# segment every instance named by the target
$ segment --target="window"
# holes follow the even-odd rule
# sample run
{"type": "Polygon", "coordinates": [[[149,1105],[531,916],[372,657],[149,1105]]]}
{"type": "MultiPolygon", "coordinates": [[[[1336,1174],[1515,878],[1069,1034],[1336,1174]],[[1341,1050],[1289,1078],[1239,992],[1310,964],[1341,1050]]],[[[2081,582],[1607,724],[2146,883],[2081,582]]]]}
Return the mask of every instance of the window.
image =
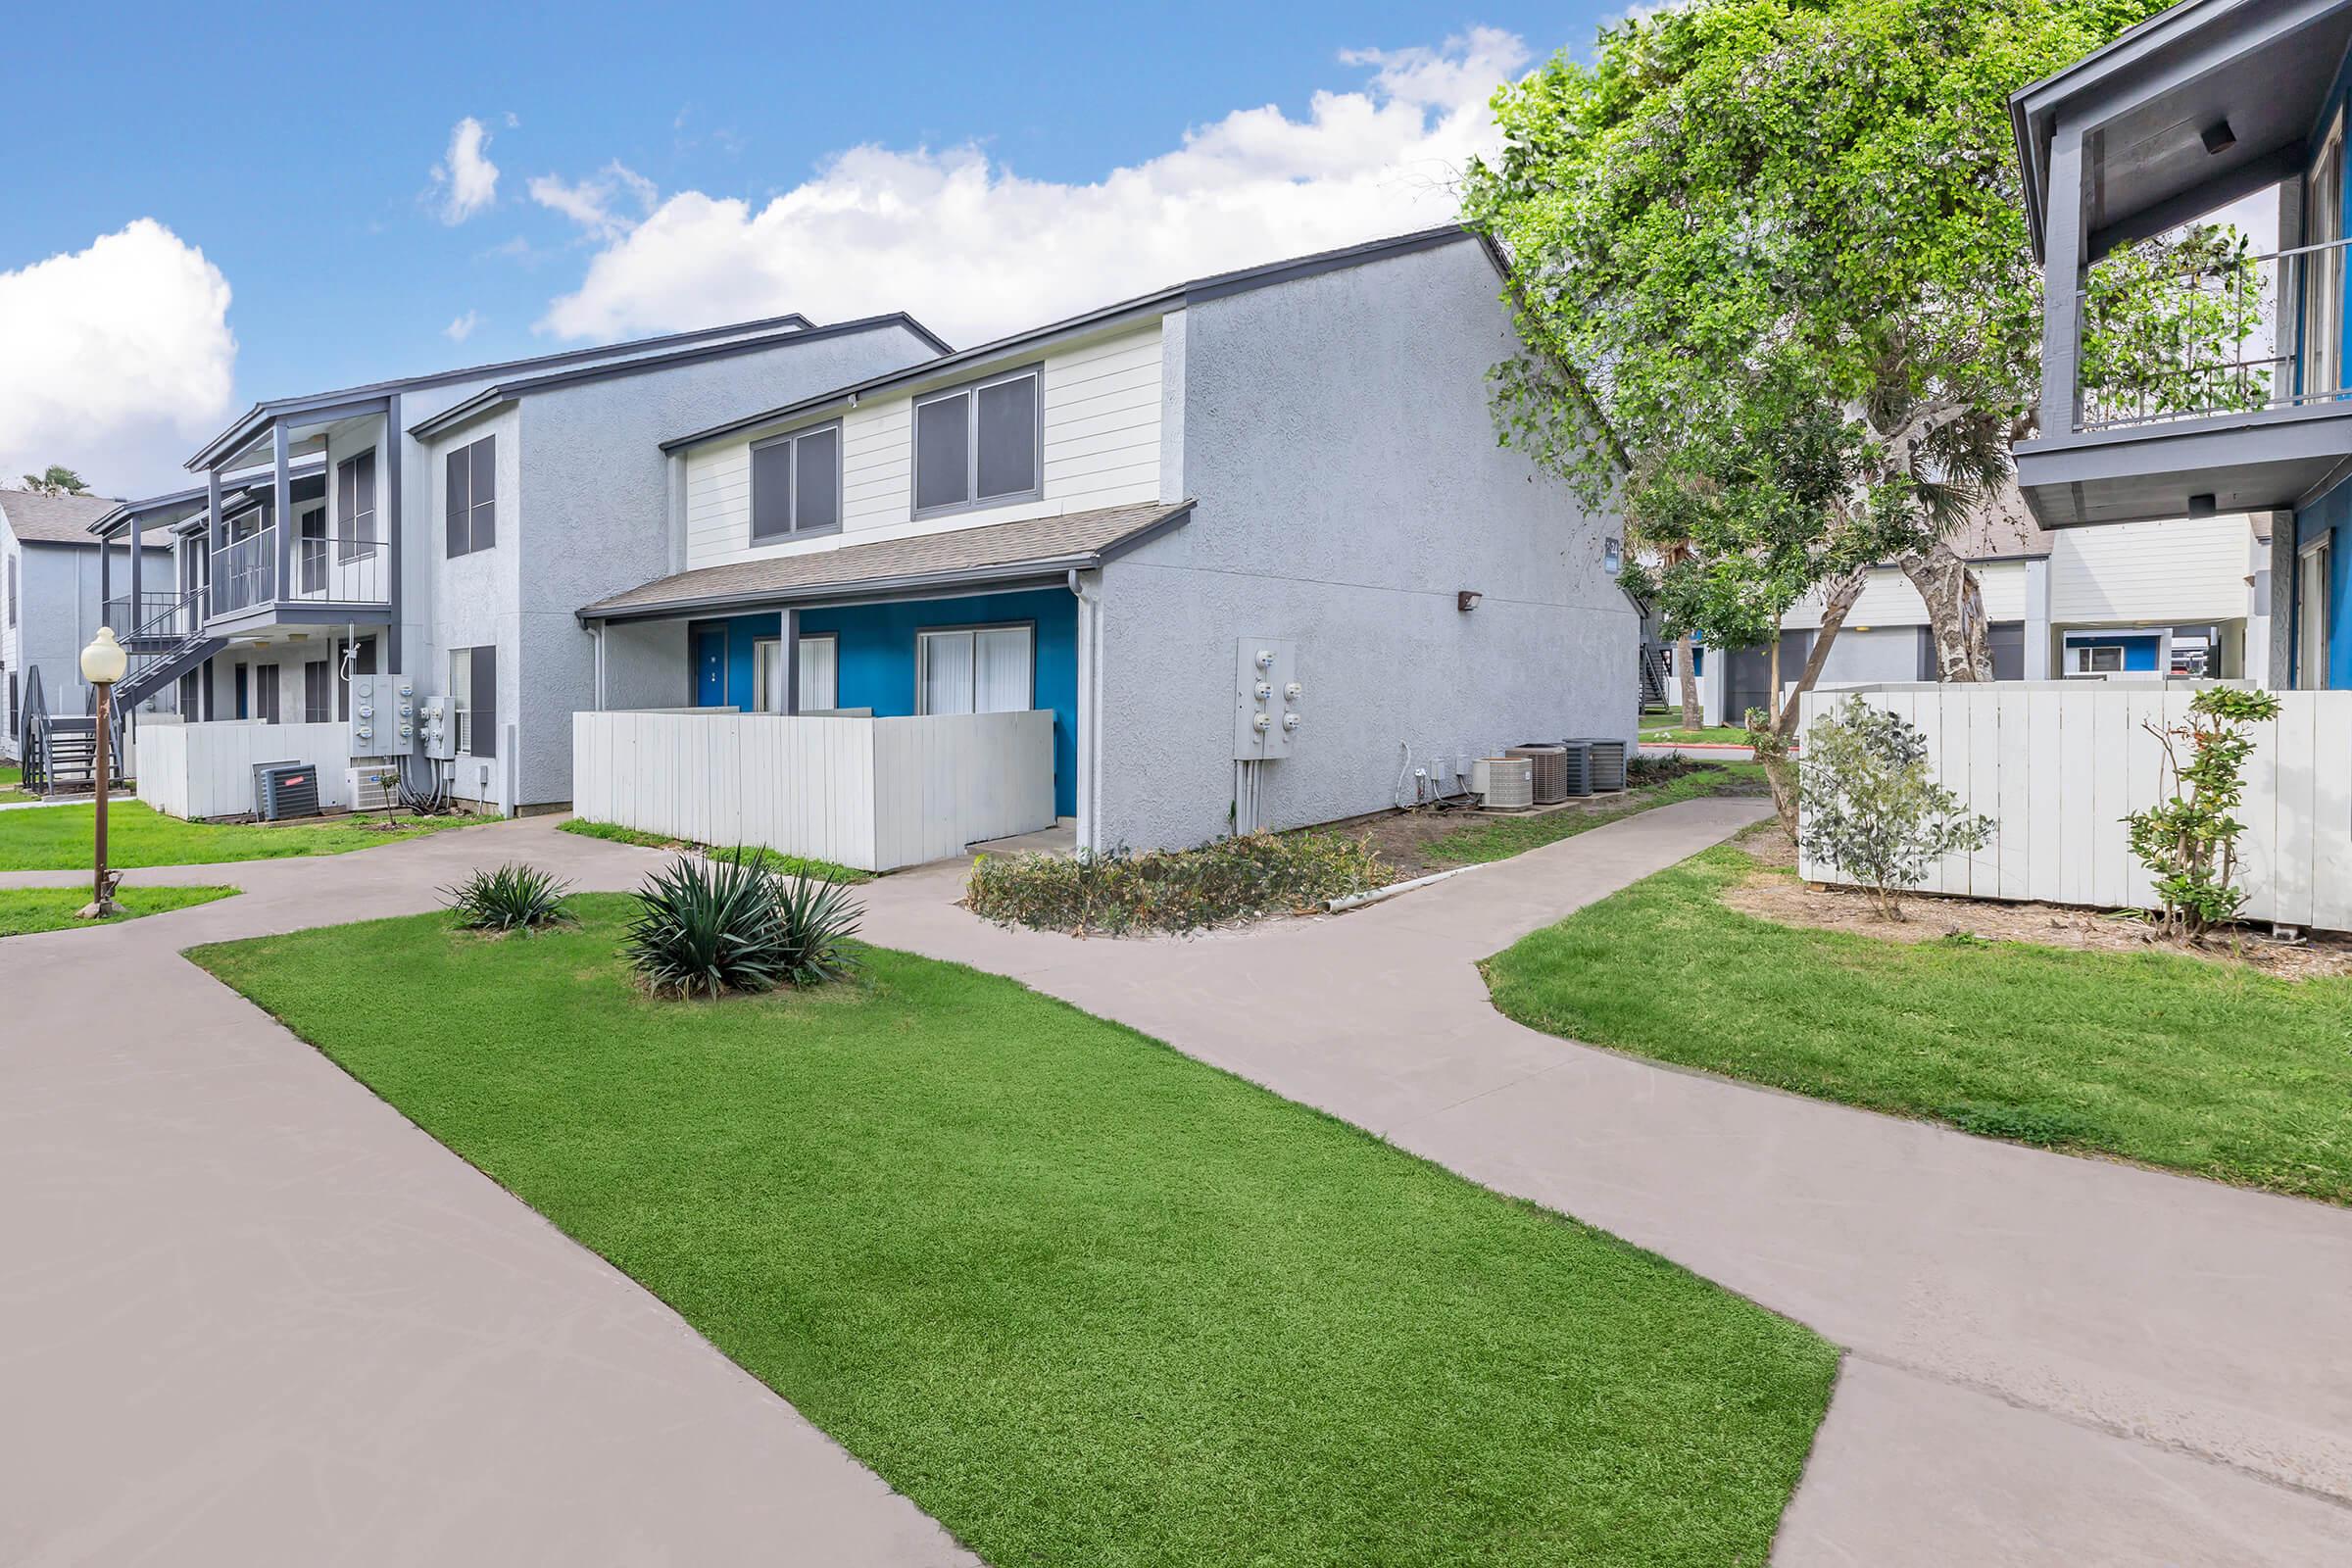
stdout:
{"type": "Polygon", "coordinates": [[[917,711],[928,715],[1028,710],[1033,705],[1033,627],[1026,625],[947,629],[917,633],[917,711]]]}
{"type": "Polygon", "coordinates": [[[248,719],[250,715],[250,666],[241,661],[233,664],[233,717],[238,720],[248,719]]]}
{"type": "Polygon", "coordinates": [[[2306,238],[2308,245],[2328,247],[2304,253],[2309,275],[2304,307],[2305,346],[2302,392],[2305,398],[2330,398],[2341,389],[2341,334],[2345,279],[2343,248],[2332,243],[2342,238],[2343,166],[2342,120],[2340,111],[2313,167],[2308,192],[2306,238]]]}
{"type": "Polygon", "coordinates": [[[2123,671],[2123,648],[2119,645],[2086,645],[2078,647],[2077,672],[2082,673],[2113,673],[2123,671]]]}
{"type": "Polygon", "coordinates": [[[753,642],[754,697],[754,711],[780,713],[787,711],[786,693],[783,681],[783,640],[775,638],[761,638],[753,642]]]}
{"type": "Polygon", "coordinates": [[[2330,656],[2329,635],[2332,530],[2304,546],[2299,557],[2296,601],[2296,646],[2295,684],[2299,690],[2320,690],[2328,687],[2330,656]]]}
{"type": "Polygon", "coordinates": [[[914,510],[917,516],[1034,497],[1040,493],[1041,370],[1035,367],[917,400],[914,409],[914,510]]]}
{"type": "Polygon", "coordinates": [[[200,676],[199,671],[189,671],[181,676],[177,684],[177,709],[184,721],[193,722],[198,718],[200,676]]]}
{"type": "Polygon", "coordinates": [[[834,634],[800,637],[798,680],[799,711],[822,711],[838,708],[838,639],[834,634]]]}
{"type": "Polygon", "coordinates": [[[329,660],[311,660],[304,663],[304,722],[312,724],[331,722],[332,687],[329,660]]]}
{"type": "Polygon", "coordinates": [[[450,650],[450,695],[459,710],[459,750],[474,758],[495,758],[498,723],[496,647],[486,645],[450,650]]]}
{"type": "Polygon", "coordinates": [[[304,594],[323,594],[326,588],[327,557],[326,513],[324,506],[303,512],[299,516],[297,548],[299,591],[304,594]]]}
{"type": "Polygon", "coordinates": [[[835,423],[776,438],[752,447],[752,542],[762,543],[786,538],[836,532],[840,527],[840,427],[835,423]]]}
{"type": "Polygon", "coordinates": [[[337,466],[336,527],[336,560],[346,562],[372,555],[375,549],[376,457],[373,449],[344,461],[337,466]]]}
{"type": "Polygon", "coordinates": [[[491,548],[496,542],[496,442],[494,433],[445,455],[445,555],[452,559],[491,548]]]}
{"type": "Polygon", "coordinates": [[[282,677],[279,665],[256,665],[255,670],[259,715],[268,724],[275,725],[282,722],[282,677]]]}

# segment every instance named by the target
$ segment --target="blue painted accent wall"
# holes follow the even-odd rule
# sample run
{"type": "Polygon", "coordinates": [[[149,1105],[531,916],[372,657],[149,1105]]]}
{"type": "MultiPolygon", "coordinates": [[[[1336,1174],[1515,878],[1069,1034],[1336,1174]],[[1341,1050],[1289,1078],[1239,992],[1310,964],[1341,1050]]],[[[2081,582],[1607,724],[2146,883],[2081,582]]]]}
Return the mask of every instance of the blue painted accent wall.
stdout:
{"type": "Polygon", "coordinates": [[[2065,647],[2070,651],[2083,647],[2121,647],[2123,651],[2123,667],[2126,672],[2155,673],[2157,669],[2160,638],[2156,635],[2116,634],[2094,637],[2073,635],[2066,638],[2065,647]]]}
{"type": "MultiPolygon", "coordinates": [[[[908,716],[916,712],[915,649],[918,631],[966,625],[1027,622],[1035,625],[1035,706],[1054,711],[1055,809],[1059,815],[1075,815],[1077,669],[1075,598],[1061,589],[804,611],[799,618],[802,635],[834,634],[838,639],[837,704],[845,708],[870,708],[877,716],[908,716]]],[[[754,642],[781,636],[781,616],[772,612],[695,622],[690,629],[688,649],[696,649],[701,631],[723,627],[729,639],[726,705],[750,710],[754,704],[754,642]]]]}
{"type": "MultiPolygon", "coordinates": [[[[2297,512],[2297,552],[2333,529],[2337,535],[2330,553],[2329,588],[2328,663],[2325,684],[2329,689],[2352,689],[2352,481],[2342,482],[2297,512]]],[[[2295,622],[2293,642],[2296,661],[2300,662],[2302,616],[2300,561],[2296,562],[2293,589],[2295,622]]],[[[2298,686],[2305,682],[2305,672],[2296,667],[2292,677],[2298,686]]]]}

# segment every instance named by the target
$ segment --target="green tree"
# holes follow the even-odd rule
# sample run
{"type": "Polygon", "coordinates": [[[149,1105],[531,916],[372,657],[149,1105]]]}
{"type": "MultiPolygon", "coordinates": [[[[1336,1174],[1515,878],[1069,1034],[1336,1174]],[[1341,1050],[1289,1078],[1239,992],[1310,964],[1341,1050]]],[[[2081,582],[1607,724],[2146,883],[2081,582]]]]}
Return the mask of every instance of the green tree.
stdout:
{"type": "Polygon", "coordinates": [[[2243,801],[2245,765],[2255,745],[2247,726],[2277,719],[2282,708],[2279,699],[2266,691],[2211,686],[2197,691],[2190,701],[2190,722],[2172,726],[2144,725],[2163,745],[2166,772],[2175,792],[2172,799],[2124,818],[2132,852],[2154,878],[2166,935],[2200,943],[2214,927],[2236,917],[2248,893],[2234,884],[2237,841],[2245,827],[2230,814],[2243,801]]]}
{"type": "MultiPolygon", "coordinates": [[[[1523,351],[1494,371],[1494,409],[1501,436],[1603,505],[1666,472],[1698,477],[1720,494],[1757,482],[1756,432],[1796,421],[1841,425],[1837,484],[1789,496],[1810,532],[1805,551],[1829,601],[1819,654],[1860,589],[1856,559],[1897,563],[1928,601],[1944,678],[1987,678],[1990,668],[1976,582],[1946,538],[1973,510],[2002,503],[2011,443],[2034,432],[2041,307],[2005,100],[2013,89],[2088,53],[2161,8],[2157,0],[1697,0],[1604,31],[1592,65],[1561,56],[1495,97],[1504,147],[1465,175],[1465,217],[1507,252],[1523,351]]],[[[2255,330],[2256,315],[2171,306],[2153,285],[2180,247],[2228,274],[2211,230],[2191,230],[2121,255],[2094,275],[2094,374],[2129,375],[2145,395],[2176,388],[2184,367],[2146,354],[2151,311],[2177,331],[2165,342],[2223,345],[2255,330]]],[[[1655,547],[1690,545],[1689,535],[1657,533],[1637,505],[1636,539],[1655,547]]],[[[1781,584],[1787,561],[1768,550],[1759,576],[1781,584]]],[[[1696,625],[1716,646],[1732,646],[1733,626],[1696,625]]],[[[1784,741],[1795,719],[1792,699],[1772,721],[1784,741]]]]}
{"type": "Polygon", "coordinates": [[[61,465],[51,465],[40,474],[24,474],[24,482],[27,490],[50,495],[81,495],[89,493],[87,485],[75,471],[61,465]]]}
{"type": "Polygon", "coordinates": [[[1850,695],[1838,710],[1817,719],[1805,735],[1800,776],[1805,819],[1799,841],[1804,854],[1840,871],[1866,890],[1886,918],[1901,919],[1900,895],[1922,882],[1935,862],[1946,855],[1979,851],[1990,840],[1994,825],[1989,818],[1963,810],[1957,797],[1937,782],[1929,763],[1924,734],[1902,717],[1850,695]]]}

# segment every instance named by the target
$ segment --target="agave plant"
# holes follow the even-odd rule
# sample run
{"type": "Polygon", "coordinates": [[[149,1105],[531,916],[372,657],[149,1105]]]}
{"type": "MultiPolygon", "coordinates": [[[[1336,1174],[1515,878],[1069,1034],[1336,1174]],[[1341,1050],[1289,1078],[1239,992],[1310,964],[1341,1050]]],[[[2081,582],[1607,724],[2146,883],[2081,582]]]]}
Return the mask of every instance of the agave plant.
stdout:
{"type": "Polygon", "coordinates": [[[453,888],[442,890],[443,905],[454,911],[462,928],[499,932],[529,931],[548,926],[576,923],[574,915],[562,905],[568,885],[547,872],[523,863],[507,863],[493,870],[477,870],[453,888]]]}
{"type": "Polygon", "coordinates": [[[781,985],[809,986],[843,975],[855,964],[846,947],[863,911],[838,883],[770,874],[756,854],[739,853],[700,859],[684,857],[650,877],[639,893],[641,908],[623,943],[631,963],[656,993],[715,998],[730,991],[761,992],[781,985]]]}

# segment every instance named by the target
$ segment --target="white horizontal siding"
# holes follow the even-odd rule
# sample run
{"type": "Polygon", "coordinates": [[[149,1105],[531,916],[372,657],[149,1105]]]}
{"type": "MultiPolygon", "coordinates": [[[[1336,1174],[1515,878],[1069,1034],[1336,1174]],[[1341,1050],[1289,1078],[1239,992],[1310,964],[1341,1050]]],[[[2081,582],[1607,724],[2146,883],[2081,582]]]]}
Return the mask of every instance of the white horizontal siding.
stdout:
{"type": "MultiPolygon", "coordinates": [[[[1862,594],[1845,621],[1848,627],[1892,627],[1930,623],[1923,599],[1898,567],[1872,568],[1862,594]]],[[[1988,620],[1998,622],[2027,619],[2027,564],[2022,561],[2003,561],[1975,565],[1988,620]]],[[[1784,623],[1790,629],[1818,627],[1821,615],[1821,597],[1813,592],[1791,609],[1784,623]]]]}
{"type": "MultiPolygon", "coordinates": [[[[925,534],[1158,499],[1162,365],[1159,324],[1155,322],[1073,345],[1043,358],[1043,496],[1039,500],[917,521],[912,517],[912,392],[882,395],[842,416],[843,531],[814,541],[754,547],[750,542],[750,436],[691,450],[686,457],[686,564],[692,568],[895,537],[925,534]]],[[[1014,357],[1000,369],[1025,363],[1014,357]]]]}
{"type": "Polygon", "coordinates": [[[2116,524],[2060,530],[2050,558],[2051,619],[2054,623],[2114,622],[2171,622],[2238,618],[2248,614],[2251,531],[2244,514],[2116,524]]]}

